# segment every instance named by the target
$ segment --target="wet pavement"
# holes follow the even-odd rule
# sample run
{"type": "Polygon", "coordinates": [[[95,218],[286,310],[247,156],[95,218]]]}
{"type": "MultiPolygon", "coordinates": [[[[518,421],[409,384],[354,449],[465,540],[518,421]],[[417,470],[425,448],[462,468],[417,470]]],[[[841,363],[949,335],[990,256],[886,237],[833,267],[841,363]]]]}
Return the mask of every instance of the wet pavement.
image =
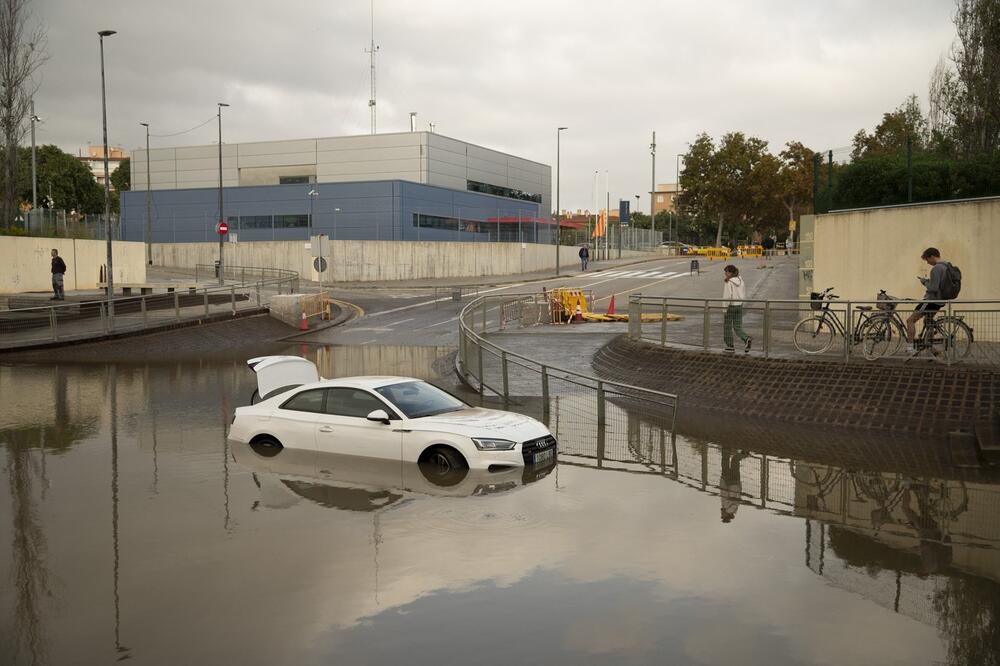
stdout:
{"type": "MultiPolygon", "coordinates": [[[[613,401],[604,428],[596,428],[590,397],[564,390],[551,400],[549,422],[560,442],[559,464],[545,469],[464,476],[448,486],[435,485],[419,468],[284,451],[271,458],[225,440],[233,407],[247,403],[255,381],[240,359],[205,356],[145,363],[0,365],[0,525],[0,664],[134,663],[473,664],[996,664],[1000,646],[1000,481],[994,473],[906,467],[881,454],[866,464],[863,445],[852,451],[849,468],[830,455],[809,459],[808,438],[824,451],[825,431],[805,428],[789,436],[801,445],[783,456],[781,438],[721,428],[669,430],[659,417],[613,401]]],[[[417,375],[456,391],[451,346],[369,346],[308,347],[324,376],[383,373],[417,375]]],[[[523,396],[508,407],[534,415],[544,412],[537,397],[523,396]]]]}

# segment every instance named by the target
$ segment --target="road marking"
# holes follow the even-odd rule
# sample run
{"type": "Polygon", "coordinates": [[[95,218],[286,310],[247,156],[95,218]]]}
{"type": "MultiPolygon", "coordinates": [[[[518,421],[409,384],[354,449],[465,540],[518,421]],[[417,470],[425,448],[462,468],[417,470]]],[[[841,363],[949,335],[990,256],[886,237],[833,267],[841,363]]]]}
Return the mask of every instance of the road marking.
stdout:
{"type": "MultiPolygon", "coordinates": [[[[657,280],[653,282],[643,284],[634,288],[616,293],[612,295],[619,296],[643,289],[670,280],[687,276],[682,273],[657,280]]],[[[610,299],[611,295],[595,299],[594,303],[610,299]]]]}
{"type": "Polygon", "coordinates": [[[460,318],[459,317],[455,317],[450,319],[442,321],[432,324],[418,328],[414,329],[414,331],[419,331],[449,323],[456,321],[460,318]]]}
{"type": "MultiPolygon", "coordinates": [[[[391,309],[368,314],[367,318],[375,317],[402,311],[433,304],[452,300],[452,296],[448,296],[412,304],[391,309]]],[[[478,294],[485,294],[521,286],[528,283],[516,283],[492,289],[479,291],[478,294]]]]}
{"type": "Polygon", "coordinates": [[[387,327],[393,327],[403,323],[409,322],[414,320],[416,318],[409,318],[407,319],[406,319],[395,322],[388,324],[384,325],[387,327]]]}
{"type": "Polygon", "coordinates": [[[352,327],[344,330],[351,332],[391,332],[393,329],[386,327],[352,327]]]}

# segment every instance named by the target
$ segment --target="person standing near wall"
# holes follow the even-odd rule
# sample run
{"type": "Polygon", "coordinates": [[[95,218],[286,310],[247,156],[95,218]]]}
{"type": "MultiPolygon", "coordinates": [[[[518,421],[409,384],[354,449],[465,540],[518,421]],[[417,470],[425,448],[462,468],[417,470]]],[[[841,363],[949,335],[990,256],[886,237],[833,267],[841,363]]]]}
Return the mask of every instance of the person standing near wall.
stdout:
{"type": "Polygon", "coordinates": [[[52,288],[55,295],[49,300],[65,300],[64,289],[64,275],[67,269],[65,262],[58,254],[58,250],[54,248],[51,251],[51,258],[52,288]]]}
{"type": "Polygon", "coordinates": [[[726,352],[734,353],[734,334],[739,337],[744,344],[744,352],[748,353],[751,349],[752,339],[743,329],[742,323],[743,319],[743,301],[745,297],[745,287],[743,281],[739,276],[739,269],[733,265],[727,265],[724,269],[724,293],[723,297],[727,305],[724,321],[724,329],[723,333],[726,352]]]}
{"type": "Polygon", "coordinates": [[[581,262],[581,270],[586,271],[588,264],[590,255],[588,246],[585,243],[578,252],[581,262]]]}

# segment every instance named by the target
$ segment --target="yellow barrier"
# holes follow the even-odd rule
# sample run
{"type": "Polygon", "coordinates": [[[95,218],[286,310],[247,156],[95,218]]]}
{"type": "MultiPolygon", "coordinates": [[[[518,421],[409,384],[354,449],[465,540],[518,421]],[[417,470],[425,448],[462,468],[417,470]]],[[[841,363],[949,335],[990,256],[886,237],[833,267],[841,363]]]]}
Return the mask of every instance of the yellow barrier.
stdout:
{"type": "Polygon", "coordinates": [[[742,245],[737,247],[737,255],[740,257],[763,257],[764,251],[764,247],[757,245],[742,245]]]}
{"type": "Polygon", "coordinates": [[[709,260],[722,259],[728,259],[731,255],[729,248],[721,247],[711,247],[709,248],[705,248],[703,253],[709,260]]]}

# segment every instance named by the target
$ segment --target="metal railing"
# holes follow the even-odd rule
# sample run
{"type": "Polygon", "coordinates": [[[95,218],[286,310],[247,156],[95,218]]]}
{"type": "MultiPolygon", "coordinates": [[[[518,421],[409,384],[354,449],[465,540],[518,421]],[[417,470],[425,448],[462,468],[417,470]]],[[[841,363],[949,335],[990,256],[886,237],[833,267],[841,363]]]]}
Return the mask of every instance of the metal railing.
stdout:
{"type": "Polygon", "coordinates": [[[298,289],[299,277],[297,272],[277,269],[233,266],[226,268],[227,284],[201,287],[179,281],[174,288],[169,282],[152,285],[143,289],[171,289],[165,293],[152,293],[135,296],[114,297],[110,313],[106,299],[66,302],[53,305],[20,307],[16,297],[8,297],[9,310],[0,310],[0,349],[8,350],[55,342],[77,341],[100,337],[115,333],[132,332],[169,324],[228,314],[235,316],[242,311],[260,309],[274,294],[295,293],[298,289]]]}
{"type": "Polygon", "coordinates": [[[487,332],[548,322],[551,318],[549,301],[538,294],[482,296],[466,306],[459,315],[459,352],[457,363],[459,372],[464,381],[478,389],[481,396],[488,390],[508,402],[537,407],[538,417],[548,424],[556,412],[553,406],[571,399],[576,414],[570,419],[580,424],[596,423],[599,446],[624,428],[626,424],[617,407],[624,405],[661,423],[673,436],[678,400],[676,395],[606,380],[582,373],[554,366],[508,350],[486,339],[487,332]]]}
{"type": "MultiPolygon", "coordinates": [[[[888,316],[880,307],[886,303],[882,300],[845,300],[827,301],[829,322],[835,317],[840,327],[834,325],[833,343],[824,351],[806,354],[797,348],[794,341],[796,327],[802,320],[821,313],[814,300],[764,300],[744,299],[741,306],[742,328],[752,339],[751,353],[771,357],[851,361],[864,359],[864,326],[870,318],[888,316]]],[[[724,299],[707,299],[672,297],[653,297],[636,294],[629,298],[629,338],[659,345],[708,351],[725,350],[724,330],[729,302],[724,299]],[[659,314],[663,318],[655,322],[643,322],[641,315],[659,314]],[[667,315],[680,315],[679,321],[667,315]]],[[[1000,300],[942,300],[942,307],[936,314],[937,318],[957,317],[972,331],[971,343],[958,352],[933,355],[929,349],[921,350],[919,345],[924,322],[918,322],[916,328],[918,350],[915,355],[907,351],[907,343],[895,334],[891,352],[869,362],[887,362],[933,358],[943,363],[1000,368],[1000,300]]],[[[904,322],[918,302],[894,300],[899,322],[904,322]]],[[[743,354],[743,343],[735,339],[737,353],[743,354]]]]}

